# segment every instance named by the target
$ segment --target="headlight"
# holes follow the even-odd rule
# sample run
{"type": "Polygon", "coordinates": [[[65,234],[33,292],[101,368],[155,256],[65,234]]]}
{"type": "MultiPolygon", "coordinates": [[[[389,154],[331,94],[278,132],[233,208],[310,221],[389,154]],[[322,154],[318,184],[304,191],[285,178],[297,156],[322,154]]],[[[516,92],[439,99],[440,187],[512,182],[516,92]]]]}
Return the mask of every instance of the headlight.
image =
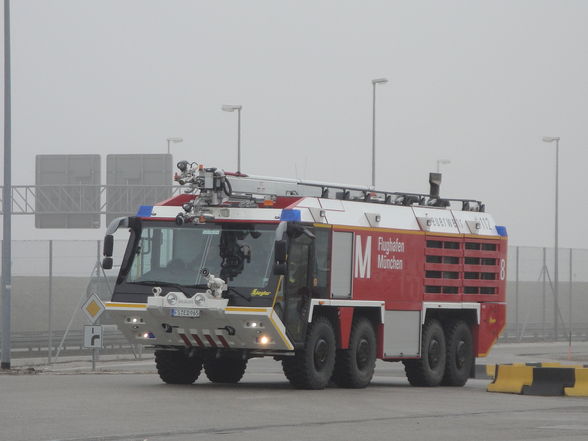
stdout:
{"type": "Polygon", "coordinates": [[[270,343],[271,341],[271,340],[268,336],[264,335],[261,336],[257,338],[257,342],[262,345],[266,345],[270,343]]]}
{"type": "Polygon", "coordinates": [[[194,301],[197,306],[202,306],[206,301],[206,297],[202,294],[199,293],[194,296],[194,301]]]}
{"type": "Polygon", "coordinates": [[[169,293],[166,297],[167,304],[174,305],[177,303],[178,299],[177,300],[177,295],[173,293],[169,293]]]}
{"type": "Polygon", "coordinates": [[[137,317],[126,317],[125,319],[126,323],[132,324],[133,325],[137,325],[145,323],[143,322],[145,321],[141,318],[137,317]]]}

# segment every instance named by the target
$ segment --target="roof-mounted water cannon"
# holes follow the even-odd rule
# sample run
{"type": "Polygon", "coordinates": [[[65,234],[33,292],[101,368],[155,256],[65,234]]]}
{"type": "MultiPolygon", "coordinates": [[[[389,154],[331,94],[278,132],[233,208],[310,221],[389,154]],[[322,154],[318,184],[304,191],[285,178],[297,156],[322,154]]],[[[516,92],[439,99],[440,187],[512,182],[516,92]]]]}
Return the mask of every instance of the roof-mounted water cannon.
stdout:
{"type": "Polygon", "coordinates": [[[180,185],[189,187],[185,193],[193,193],[197,192],[200,204],[213,205],[221,205],[232,193],[232,189],[230,183],[222,170],[215,168],[205,168],[202,164],[198,164],[194,162],[190,163],[185,160],[178,162],[177,166],[180,171],[174,178],[180,185]]]}
{"type": "Polygon", "coordinates": [[[209,206],[217,206],[223,204],[232,194],[232,188],[230,183],[222,170],[215,168],[206,168],[201,164],[193,163],[183,160],[176,164],[180,172],[174,176],[174,180],[178,182],[181,186],[187,186],[185,193],[194,193],[197,198],[182,205],[184,212],[180,212],[176,218],[178,224],[194,221],[198,222],[202,217],[210,217],[210,215],[204,207],[209,206]]]}

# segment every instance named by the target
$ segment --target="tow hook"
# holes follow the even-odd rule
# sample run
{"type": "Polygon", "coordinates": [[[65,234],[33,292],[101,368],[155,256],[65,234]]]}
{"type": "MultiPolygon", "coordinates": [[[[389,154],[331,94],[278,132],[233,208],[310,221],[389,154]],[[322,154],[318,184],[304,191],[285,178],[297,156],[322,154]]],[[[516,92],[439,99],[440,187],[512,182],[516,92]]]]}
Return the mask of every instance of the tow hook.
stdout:
{"type": "Polygon", "coordinates": [[[173,326],[169,324],[165,323],[160,324],[166,333],[171,333],[173,329],[174,328],[178,328],[178,326],[173,326]]]}
{"type": "Polygon", "coordinates": [[[227,325],[227,326],[219,328],[217,329],[222,330],[226,330],[228,334],[228,335],[232,336],[235,335],[236,331],[234,327],[227,325]]]}

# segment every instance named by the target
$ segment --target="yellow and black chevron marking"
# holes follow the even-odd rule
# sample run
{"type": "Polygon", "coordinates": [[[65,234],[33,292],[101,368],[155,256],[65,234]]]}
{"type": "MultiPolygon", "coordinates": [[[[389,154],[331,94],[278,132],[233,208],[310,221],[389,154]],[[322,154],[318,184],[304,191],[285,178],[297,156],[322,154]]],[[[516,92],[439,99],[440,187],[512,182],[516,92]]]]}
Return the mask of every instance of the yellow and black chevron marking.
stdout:
{"type": "Polygon", "coordinates": [[[486,387],[488,392],[496,392],[529,395],[554,396],[588,396],[588,366],[576,365],[568,365],[557,363],[538,363],[518,364],[497,364],[494,381],[486,387]]]}

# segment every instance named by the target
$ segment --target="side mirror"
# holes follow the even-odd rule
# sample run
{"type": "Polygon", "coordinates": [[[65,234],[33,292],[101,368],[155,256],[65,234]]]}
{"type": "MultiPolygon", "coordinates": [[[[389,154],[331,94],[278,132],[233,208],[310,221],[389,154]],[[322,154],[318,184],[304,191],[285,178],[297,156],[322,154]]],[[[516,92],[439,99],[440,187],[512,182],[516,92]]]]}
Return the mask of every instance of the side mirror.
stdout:
{"type": "Polygon", "coordinates": [[[291,237],[296,238],[303,234],[307,236],[312,239],[315,239],[316,237],[309,228],[297,222],[288,222],[287,227],[287,234],[291,237]]]}
{"type": "Polygon", "coordinates": [[[274,275],[286,275],[287,273],[287,264],[285,263],[275,263],[273,269],[274,275]]]}
{"type": "Polygon", "coordinates": [[[113,265],[113,261],[112,257],[104,257],[103,261],[102,262],[102,268],[106,270],[108,270],[112,269],[113,265]]]}
{"type": "Polygon", "coordinates": [[[113,235],[110,234],[105,236],[104,240],[103,251],[103,255],[107,257],[111,257],[113,254],[114,240],[113,235]]]}
{"type": "Polygon", "coordinates": [[[276,240],[274,246],[274,251],[275,261],[278,263],[283,263],[286,261],[287,255],[287,242],[284,240],[276,240]]]}

